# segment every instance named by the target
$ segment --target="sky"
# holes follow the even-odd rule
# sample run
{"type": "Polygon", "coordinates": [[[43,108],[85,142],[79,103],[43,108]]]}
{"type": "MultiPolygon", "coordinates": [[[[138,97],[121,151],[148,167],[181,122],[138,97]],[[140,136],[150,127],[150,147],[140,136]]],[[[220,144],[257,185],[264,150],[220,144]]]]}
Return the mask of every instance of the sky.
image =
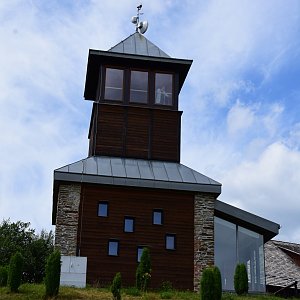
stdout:
{"type": "MultiPolygon", "coordinates": [[[[222,183],[222,192],[220,200],[275,222],[281,225],[280,233],[275,239],[300,243],[300,25],[300,0],[143,0],[143,20],[149,21],[149,27],[144,36],[174,58],[192,59],[193,63],[180,94],[180,109],[182,111],[181,163],[186,165],[222,183]]],[[[53,170],[87,157],[88,149],[88,133],[92,102],[83,99],[88,53],[89,49],[107,50],[134,32],[135,28],[130,21],[140,3],[134,0],[50,0],[1,0],[0,6],[0,143],[0,221],[8,218],[12,221],[30,222],[37,231],[55,229],[51,224],[53,181],[53,170]]]]}

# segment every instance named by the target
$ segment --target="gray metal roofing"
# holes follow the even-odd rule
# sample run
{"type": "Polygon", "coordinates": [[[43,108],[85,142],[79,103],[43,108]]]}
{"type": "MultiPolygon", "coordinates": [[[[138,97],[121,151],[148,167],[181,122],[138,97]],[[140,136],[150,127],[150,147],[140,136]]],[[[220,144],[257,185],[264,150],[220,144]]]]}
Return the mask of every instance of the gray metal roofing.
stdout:
{"type": "Polygon", "coordinates": [[[182,164],[173,162],[155,161],[114,157],[100,156],[92,156],[61,168],[54,170],[54,180],[94,183],[116,185],[167,189],[191,191],[208,192],[219,194],[221,193],[221,184],[198,172],[182,164]]]}
{"type": "Polygon", "coordinates": [[[148,56],[161,57],[170,58],[170,56],[163,51],[158,47],[146,38],[141,34],[137,32],[134,33],[107,51],[127,54],[131,54],[148,56]]]}

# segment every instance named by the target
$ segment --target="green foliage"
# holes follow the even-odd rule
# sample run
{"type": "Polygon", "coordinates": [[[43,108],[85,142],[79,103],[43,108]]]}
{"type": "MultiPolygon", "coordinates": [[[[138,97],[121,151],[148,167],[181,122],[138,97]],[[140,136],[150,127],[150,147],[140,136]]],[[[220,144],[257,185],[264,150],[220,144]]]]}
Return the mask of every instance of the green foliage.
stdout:
{"type": "Polygon", "coordinates": [[[207,268],[203,270],[203,271],[200,283],[200,288],[201,300],[210,300],[214,299],[214,272],[212,268],[207,268]]]}
{"type": "Polygon", "coordinates": [[[2,287],[7,285],[8,277],[8,268],[5,266],[0,266],[0,288],[2,285],[2,287]]]}
{"type": "Polygon", "coordinates": [[[8,219],[3,221],[0,225],[0,265],[8,265],[10,260],[11,256],[17,252],[20,252],[24,258],[24,264],[22,278],[22,282],[42,282],[45,275],[45,269],[46,259],[53,250],[53,241],[54,237],[52,232],[47,233],[46,231],[42,231],[40,235],[35,234],[35,230],[30,228],[30,223],[25,223],[20,221],[13,223],[8,219]]]}
{"type": "Polygon", "coordinates": [[[46,296],[50,297],[54,297],[58,295],[59,290],[60,278],[61,258],[60,252],[56,249],[48,258],[47,260],[46,269],[45,283],[46,291],[46,296]]]}
{"type": "Polygon", "coordinates": [[[172,299],[173,295],[174,294],[170,291],[164,291],[160,293],[160,298],[163,299],[172,299]]]}
{"type": "Polygon", "coordinates": [[[163,291],[167,292],[168,291],[172,291],[173,289],[173,287],[172,282],[168,281],[163,281],[161,285],[161,291],[163,291]]]}
{"type": "Polygon", "coordinates": [[[214,300],[221,300],[222,298],[222,283],[221,274],[219,268],[216,266],[214,266],[212,270],[213,271],[214,279],[214,300]]]}
{"type": "Polygon", "coordinates": [[[113,299],[116,300],[121,300],[121,289],[122,281],[121,274],[119,271],[115,276],[112,283],[111,290],[111,291],[113,295],[113,299]]]}
{"type": "Polygon", "coordinates": [[[136,273],[136,287],[142,291],[146,291],[149,285],[151,278],[151,263],[150,252],[148,248],[144,248],[141,256],[141,260],[137,268],[136,273]]]}
{"type": "Polygon", "coordinates": [[[22,274],[23,270],[24,261],[23,257],[20,252],[16,252],[11,258],[10,260],[8,276],[8,285],[11,292],[18,292],[18,289],[21,283],[22,274]]]}
{"type": "Polygon", "coordinates": [[[241,263],[242,264],[237,264],[235,271],[234,280],[234,286],[235,290],[238,295],[247,294],[248,292],[248,281],[247,270],[245,264],[241,263]]]}
{"type": "Polygon", "coordinates": [[[141,296],[141,291],[135,287],[128,287],[127,289],[126,287],[125,293],[130,296],[136,297],[141,296]]]}

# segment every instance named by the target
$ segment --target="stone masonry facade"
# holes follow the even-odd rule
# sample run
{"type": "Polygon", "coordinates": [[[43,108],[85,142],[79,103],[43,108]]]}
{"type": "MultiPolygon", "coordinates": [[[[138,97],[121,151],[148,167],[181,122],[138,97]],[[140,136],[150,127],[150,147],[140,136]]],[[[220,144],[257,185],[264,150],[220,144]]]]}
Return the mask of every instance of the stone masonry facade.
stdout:
{"type": "Polygon", "coordinates": [[[201,275],[204,268],[214,265],[214,203],[216,198],[213,194],[205,193],[200,193],[195,195],[194,204],[194,290],[198,291],[199,289],[201,275]]]}
{"type": "Polygon", "coordinates": [[[76,256],[77,242],[77,235],[79,215],[79,209],[81,189],[81,185],[77,184],[72,184],[68,185],[60,185],[58,197],[57,210],[56,224],[55,237],[55,247],[59,249],[62,255],[71,256],[76,256]]]}

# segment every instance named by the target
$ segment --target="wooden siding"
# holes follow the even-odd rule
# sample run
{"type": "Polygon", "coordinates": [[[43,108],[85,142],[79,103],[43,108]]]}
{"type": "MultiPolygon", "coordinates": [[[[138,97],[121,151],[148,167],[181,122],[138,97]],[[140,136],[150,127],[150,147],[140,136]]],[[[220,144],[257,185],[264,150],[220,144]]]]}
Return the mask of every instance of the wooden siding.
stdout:
{"type": "Polygon", "coordinates": [[[95,103],[93,109],[92,118],[89,137],[90,143],[89,155],[99,155],[116,156],[137,158],[172,161],[179,162],[180,158],[180,136],[181,112],[158,109],[153,109],[142,107],[137,107],[103,104],[95,103]]]}
{"type": "Polygon", "coordinates": [[[124,285],[134,286],[135,282],[135,273],[137,265],[137,247],[143,245],[149,246],[152,262],[152,274],[151,287],[159,287],[163,281],[169,281],[173,283],[174,287],[184,289],[193,289],[193,281],[194,257],[193,248],[194,230],[193,226],[194,204],[194,197],[192,193],[175,191],[104,186],[84,184],[82,190],[78,236],[78,244],[81,256],[88,256],[87,279],[88,283],[108,284],[113,278],[116,272],[121,272],[124,285]],[[120,240],[119,257],[108,257],[108,239],[115,239],[120,240]],[[123,230],[124,216],[130,216],[135,218],[135,232],[126,234],[123,230]],[[152,225],[152,211],[158,208],[164,211],[164,225],[152,225]],[[104,200],[109,202],[109,217],[97,217],[98,202],[104,200]],[[165,250],[165,237],[167,233],[176,234],[176,250],[165,250]]]}

